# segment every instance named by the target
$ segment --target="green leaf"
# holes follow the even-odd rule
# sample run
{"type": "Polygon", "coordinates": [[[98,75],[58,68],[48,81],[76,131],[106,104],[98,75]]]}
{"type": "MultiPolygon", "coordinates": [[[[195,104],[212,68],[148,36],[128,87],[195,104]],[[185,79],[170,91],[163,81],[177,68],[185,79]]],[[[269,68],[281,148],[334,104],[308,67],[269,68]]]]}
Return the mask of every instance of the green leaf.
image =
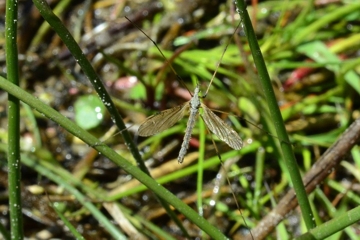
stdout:
{"type": "Polygon", "coordinates": [[[99,98],[97,96],[93,95],[88,95],[80,97],[79,97],[75,103],[74,107],[75,111],[75,122],[82,128],[86,130],[93,128],[99,125],[103,119],[105,108],[103,104],[99,98]]]}
{"type": "Polygon", "coordinates": [[[145,85],[140,84],[136,84],[134,87],[133,86],[129,92],[130,94],[129,98],[134,100],[141,99],[146,99],[146,90],[144,86],[145,85]]]}

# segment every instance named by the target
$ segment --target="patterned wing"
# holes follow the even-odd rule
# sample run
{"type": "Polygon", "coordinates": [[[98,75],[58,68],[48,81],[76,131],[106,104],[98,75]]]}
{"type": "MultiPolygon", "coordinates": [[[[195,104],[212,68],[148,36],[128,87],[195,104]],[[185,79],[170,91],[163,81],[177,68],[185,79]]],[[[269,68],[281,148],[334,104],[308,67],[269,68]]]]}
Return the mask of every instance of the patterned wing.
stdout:
{"type": "Polygon", "coordinates": [[[220,139],[226,143],[232,148],[236,150],[240,150],[242,148],[243,144],[242,140],[238,134],[220,118],[216,115],[207,107],[202,103],[201,102],[201,106],[203,109],[202,118],[207,126],[213,134],[214,134],[220,139]]]}
{"type": "Polygon", "coordinates": [[[182,119],[185,113],[189,108],[189,103],[185,103],[187,104],[182,105],[169,109],[160,112],[147,118],[144,123],[141,124],[138,130],[138,134],[145,137],[153,135],[161,132],[171,127],[181,119],[182,119]]]}

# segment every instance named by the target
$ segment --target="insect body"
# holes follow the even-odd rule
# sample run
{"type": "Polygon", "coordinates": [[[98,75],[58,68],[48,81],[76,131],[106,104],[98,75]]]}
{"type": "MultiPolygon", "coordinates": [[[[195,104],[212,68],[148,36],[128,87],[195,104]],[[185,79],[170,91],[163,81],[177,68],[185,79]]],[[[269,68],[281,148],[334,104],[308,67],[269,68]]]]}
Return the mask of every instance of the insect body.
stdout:
{"type": "Polygon", "coordinates": [[[184,137],[179,154],[178,158],[178,162],[182,164],[184,157],[186,154],[191,136],[192,131],[195,124],[195,121],[198,114],[201,103],[199,97],[199,86],[197,86],[194,92],[194,94],[192,98],[188,104],[186,104],[190,106],[190,115],[187,124],[187,126],[184,137]]]}
{"type": "Polygon", "coordinates": [[[232,148],[236,150],[240,150],[243,144],[242,140],[238,134],[220,118],[216,115],[205,105],[200,100],[199,94],[200,90],[198,85],[195,89],[192,99],[183,105],[172,108],[151,116],[139,127],[138,134],[141,136],[150,136],[168,129],[181,119],[183,118],[184,114],[190,110],[190,114],[182,145],[178,157],[178,162],[182,163],[187,152],[188,147],[192,132],[200,106],[203,110],[201,116],[209,130],[221,140],[227,143],[232,148]]]}

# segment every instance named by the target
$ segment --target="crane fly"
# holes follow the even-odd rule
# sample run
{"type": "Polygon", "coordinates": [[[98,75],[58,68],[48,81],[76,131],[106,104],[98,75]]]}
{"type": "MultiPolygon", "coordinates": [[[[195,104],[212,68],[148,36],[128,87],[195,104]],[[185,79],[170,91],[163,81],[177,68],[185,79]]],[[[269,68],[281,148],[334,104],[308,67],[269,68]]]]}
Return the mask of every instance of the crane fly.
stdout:
{"type": "Polygon", "coordinates": [[[184,117],[185,113],[190,111],[190,115],[187,124],[187,126],[179,154],[177,162],[182,163],[187,152],[192,131],[194,127],[197,115],[201,106],[203,111],[200,115],[209,130],[221,140],[228,144],[232,148],[236,150],[240,150],[243,144],[242,140],[238,134],[219,117],[215,114],[204,104],[200,100],[199,92],[200,92],[199,86],[196,86],[194,93],[190,101],[180,106],[165,110],[148,118],[143,124],[141,124],[138,130],[138,134],[145,137],[159,133],[171,127],[181,119],[184,117]]]}
{"type": "MultiPolygon", "coordinates": [[[[237,133],[219,117],[210,110],[206,105],[201,102],[200,98],[205,98],[211,86],[226,50],[229,43],[226,46],[216,67],[212,77],[204,95],[200,97],[200,87],[197,85],[192,96],[191,100],[182,105],[171,108],[160,112],[147,118],[144,123],[141,124],[138,130],[138,135],[145,137],[159,133],[171,127],[184,117],[185,113],[191,112],[190,113],[184,137],[178,157],[178,162],[182,163],[187,152],[192,132],[197,116],[200,115],[208,129],[221,140],[228,144],[232,148],[239,151],[243,145],[243,141],[237,133]],[[200,108],[202,108],[202,112],[200,112],[200,108]]],[[[168,62],[171,69],[179,79],[182,81],[170,63],[156,43],[140,28],[135,25],[128,17],[124,17],[130,22],[146,36],[155,46],[159,51],[165,60],[168,62]]],[[[232,192],[234,200],[247,228],[249,228],[243,215],[233,190],[231,187],[230,180],[226,177],[232,192]]],[[[223,168],[224,166],[219,153],[218,155],[221,164],[223,168]]],[[[239,22],[234,33],[238,30],[241,22],[239,22]]],[[[253,240],[254,239],[250,230],[249,230],[253,240]]],[[[234,35],[232,35],[231,40],[234,35]]]]}
{"type": "MultiPolygon", "coordinates": [[[[193,95],[190,101],[180,106],[165,110],[146,119],[144,123],[141,124],[138,130],[138,135],[145,137],[159,133],[171,127],[181,119],[182,119],[185,114],[190,111],[190,115],[188,121],[183,141],[178,158],[178,162],[182,163],[187,152],[192,131],[194,127],[196,118],[199,113],[200,106],[203,110],[200,115],[209,130],[221,140],[228,144],[232,148],[236,150],[240,150],[243,144],[242,140],[238,134],[220,118],[216,115],[205,105],[200,100],[200,98],[205,98],[215,77],[216,74],[226,50],[227,45],[217,65],[204,96],[199,96],[200,89],[198,85],[196,87],[193,95]]],[[[167,59],[158,46],[142,29],[138,27],[127,17],[124,17],[139,29],[156,47],[164,58],[164,59],[168,61],[167,59]]],[[[177,75],[171,64],[169,65],[173,72],[177,75]]],[[[240,24],[236,28],[236,30],[239,28],[240,24]]]]}

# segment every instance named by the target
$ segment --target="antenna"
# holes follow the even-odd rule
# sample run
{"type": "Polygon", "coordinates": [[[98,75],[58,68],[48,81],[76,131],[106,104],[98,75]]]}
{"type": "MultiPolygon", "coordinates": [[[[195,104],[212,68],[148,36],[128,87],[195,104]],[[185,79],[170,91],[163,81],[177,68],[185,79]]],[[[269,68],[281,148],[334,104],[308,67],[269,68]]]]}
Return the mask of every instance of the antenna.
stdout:
{"type": "Polygon", "coordinates": [[[230,43],[234,37],[234,36],[239,28],[241,23],[241,21],[240,21],[235,29],[234,33],[231,36],[231,37],[227,43],[218,62],[217,63],[216,68],[213,74],[207,89],[205,93],[202,97],[203,98],[205,98],[207,95],[209,90],[216,75],[219,67],[221,63],[227,49],[230,43]]]}
{"type": "Polygon", "coordinates": [[[169,65],[171,69],[180,83],[181,84],[187,89],[191,96],[193,96],[191,92],[184,83],[184,82],[180,76],[177,73],[173,67],[171,63],[168,59],[163,53],[155,41],[151,39],[151,37],[147,34],[138,26],[126,16],[124,17],[132,24],[148,38],[155,46],[158,50],[162,56],[166,61],[167,65],[169,65]]]}

